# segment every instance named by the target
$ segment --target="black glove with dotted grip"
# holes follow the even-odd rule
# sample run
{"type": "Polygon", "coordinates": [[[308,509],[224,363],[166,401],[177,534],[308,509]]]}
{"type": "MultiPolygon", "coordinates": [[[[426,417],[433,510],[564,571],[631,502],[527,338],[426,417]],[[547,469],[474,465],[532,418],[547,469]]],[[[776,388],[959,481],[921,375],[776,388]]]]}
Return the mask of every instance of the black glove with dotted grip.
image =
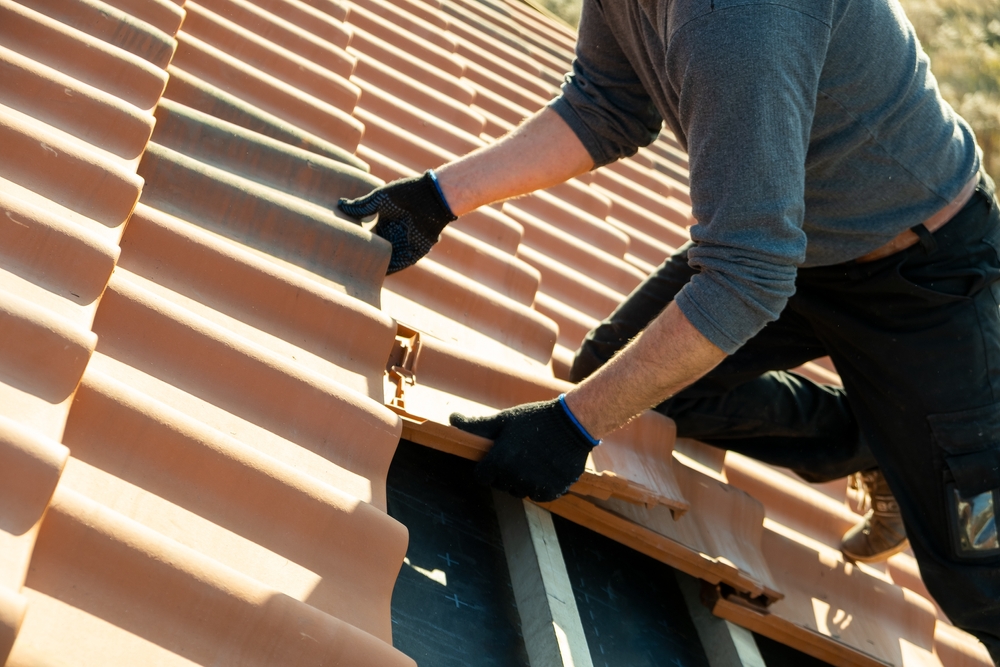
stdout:
{"type": "Polygon", "coordinates": [[[393,181],[376,189],[364,197],[351,200],[339,199],[338,206],[342,212],[358,219],[378,213],[378,220],[373,230],[375,234],[389,241],[393,247],[387,274],[391,274],[410,266],[430,251],[445,226],[456,219],[441,194],[429,170],[421,176],[393,181]]]}
{"type": "Polygon", "coordinates": [[[539,502],[551,501],[566,493],[583,473],[589,453],[594,446],[571,419],[559,401],[555,400],[525,404],[502,411],[491,417],[471,418],[455,413],[450,416],[450,423],[459,429],[493,440],[494,444],[482,461],[477,464],[474,474],[477,481],[520,498],[527,497],[539,502]]]}

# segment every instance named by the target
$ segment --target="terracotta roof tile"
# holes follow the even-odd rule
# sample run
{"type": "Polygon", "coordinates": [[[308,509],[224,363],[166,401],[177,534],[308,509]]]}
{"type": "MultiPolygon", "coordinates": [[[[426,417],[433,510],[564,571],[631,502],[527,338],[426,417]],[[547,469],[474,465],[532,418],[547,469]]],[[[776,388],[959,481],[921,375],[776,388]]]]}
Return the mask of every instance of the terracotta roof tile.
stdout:
{"type": "MultiPolygon", "coordinates": [[[[333,652],[350,664],[412,665],[389,645],[388,599],[406,542],[405,530],[384,514],[386,467],[400,435],[475,459],[489,443],[444,425],[452,409],[477,414],[559,393],[578,340],[686,236],[691,217],[686,157],[668,131],[636,156],[529,198],[462,216],[425,261],[382,283],[389,247],[334,211],[337,197],[361,195],[383,180],[416,173],[498,137],[553,96],[573,55],[573,32],[515,2],[381,0],[205,0],[183,6],[166,0],[86,0],[67,5],[47,0],[0,1],[0,139],[15,150],[0,168],[0,320],[0,478],[0,562],[0,655],[16,666],[68,659],[75,664],[189,664],[239,659],[257,664],[301,664],[333,652]]],[[[682,442],[675,453],[672,422],[650,412],[595,451],[584,479],[550,509],[717,585],[716,612],[825,659],[863,664],[987,665],[982,648],[938,618],[920,582],[911,557],[901,553],[880,570],[845,566],[833,547],[855,515],[841,503],[844,484],[824,495],[772,469],[682,442]]],[[[835,370],[820,363],[801,369],[822,381],[836,381],[835,370]]]]}
{"type": "Polygon", "coordinates": [[[167,77],[163,70],[139,57],[112,46],[77,29],[59,22],[31,9],[8,0],[3,0],[0,4],[0,39],[5,47],[118,97],[142,109],[152,109],[162,93],[167,77]]]}
{"type": "Polygon", "coordinates": [[[69,25],[108,44],[118,47],[145,60],[162,69],[168,66],[177,44],[171,35],[100,0],[77,0],[71,4],[52,0],[26,0],[22,4],[65,24],[69,25]]]}
{"type": "Polygon", "coordinates": [[[216,87],[197,77],[171,65],[168,69],[170,77],[165,94],[166,98],[274,139],[339,161],[351,163],[366,169],[365,163],[343,148],[320,137],[216,87]]]}
{"type": "Polygon", "coordinates": [[[139,20],[144,21],[170,35],[175,35],[180,28],[185,14],[180,2],[173,2],[169,0],[110,0],[107,4],[114,6],[139,20]]]}
{"type": "Polygon", "coordinates": [[[185,32],[178,34],[178,47],[173,64],[211,84],[349,151],[354,151],[365,128],[347,113],[336,107],[336,103],[348,105],[351,98],[356,99],[358,95],[348,88],[343,89],[346,95],[331,103],[317,98],[268,73],[264,72],[185,32]]]}
{"type": "Polygon", "coordinates": [[[346,77],[350,75],[349,67],[346,71],[344,67],[352,62],[343,50],[349,41],[344,31],[335,30],[337,41],[333,42],[314,34],[313,30],[328,35],[324,29],[323,22],[312,17],[308,21],[308,31],[301,25],[306,19],[283,12],[281,16],[273,13],[267,8],[280,10],[288,6],[284,3],[257,3],[246,0],[202,0],[199,5],[220,15],[252,32],[256,35],[288,50],[318,66],[346,77]],[[288,18],[295,18],[295,23],[288,18]]]}

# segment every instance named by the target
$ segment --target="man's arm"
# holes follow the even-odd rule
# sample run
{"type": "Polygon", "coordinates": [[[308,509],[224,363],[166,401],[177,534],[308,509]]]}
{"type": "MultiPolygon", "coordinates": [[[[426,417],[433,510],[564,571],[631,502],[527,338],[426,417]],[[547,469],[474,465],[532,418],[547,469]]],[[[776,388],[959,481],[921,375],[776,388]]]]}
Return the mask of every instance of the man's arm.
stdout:
{"type": "Polygon", "coordinates": [[[431,250],[445,226],[460,216],[483,205],[507,199],[555,185],[593,168],[594,162],[584,144],[558,113],[546,107],[499,140],[422,176],[396,180],[380,187],[363,197],[351,200],[341,199],[337,205],[344,213],[359,219],[378,214],[378,219],[372,231],[392,244],[392,251],[387,273],[393,273],[409,267],[431,250]]]}
{"type": "Polygon", "coordinates": [[[670,304],[649,326],[606,365],[559,399],[516,406],[488,417],[470,418],[457,414],[451,415],[451,423],[459,428],[494,441],[494,445],[475,469],[476,480],[519,497],[527,496],[539,502],[551,501],[565,493],[583,472],[590,450],[599,443],[598,439],[626,423],[646,409],[659,403],[703,375],[725,358],[725,353],[700,334],[674,304],[670,304]]]}
{"type": "Polygon", "coordinates": [[[565,395],[566,403],[585,429],[595,438],[601,438],[625,424],[645,410],[657,405],[701,377],[721,362],[727,355],[699,332],[674,303],[670,304],[651,324],[606,364],[565,395]]]}
{"type": "Polygon", "coordinates": [[[483,147],[435,170],[437,177],[445,198],[455,216],[460,216],[483,205],[504,200],[556,185],[590,170],[594,165],[593,160],[577,136],[557,113],[546,107],[497,142],[483,147]]]}

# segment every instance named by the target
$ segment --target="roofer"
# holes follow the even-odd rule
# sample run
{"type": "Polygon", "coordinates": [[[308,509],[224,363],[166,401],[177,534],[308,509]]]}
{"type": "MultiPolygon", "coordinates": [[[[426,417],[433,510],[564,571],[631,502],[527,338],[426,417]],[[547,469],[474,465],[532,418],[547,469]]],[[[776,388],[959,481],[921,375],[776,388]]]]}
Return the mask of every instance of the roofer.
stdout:
{"type": "Polygon", "coordinates": [[[550,186],[630,154],[655,139],[664,120],[689,153],[693,241],[670,257],[586,338],[571,372],[580,383],[559,400],[523,405],[480,420],[453,415],[454,425],[496,441],[475,472],[480,480],[517,495],[546,501],[565,493],[582,472],[588,452],[601,438],[652,405],[675,420],[680,434],[790,468],[809,481],[823,481],[862,471],[875,501],[874,513],[845,537],[844,552],[856,559],[876,559],[905,546],[904,526],[928,589],[954,624],[977,636],[1000,659],[1000,550],[994,513],[1000,506],[1000,223],[991,179],[981,169],[981,153],[967,124],[942,100],[912,27],[893,0],[584,0],[576,58],[559,97],[504,139],[420,177],[393,182],[340,207],[352,216],[380,215],[375,231],[394,244],[390,272],[407,267],[428,251],[447,222],[482,205],[550,186]],[[825,387],[784,371],[829,353],[845,388],[825,387]]]}

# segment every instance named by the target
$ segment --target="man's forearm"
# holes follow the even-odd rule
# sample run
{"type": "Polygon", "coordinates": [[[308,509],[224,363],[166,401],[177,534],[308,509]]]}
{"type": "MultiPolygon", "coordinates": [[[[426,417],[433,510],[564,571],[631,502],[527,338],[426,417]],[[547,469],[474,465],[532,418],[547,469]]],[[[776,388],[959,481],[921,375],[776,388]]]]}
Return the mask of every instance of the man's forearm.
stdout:
{"type": "Polygon", "coordinates": [[[598,371],[567,393],[566,401],[573,413],[592,436],[601,438],[620,427],[645,410],[658,404],[698,379],[721,362],[727,355],[707,339],[691,324],[675,304],[671,303],[646,329],[598,371]]]}
{"type": "Polygon", "coordinates": [[[591,169],[595,163],[576,135],[557,113],[546,107],[497,142],[486,146],[435,170],[438,181],[450,208],[457,217],[481,206],[556,185],[591,169]]]}

